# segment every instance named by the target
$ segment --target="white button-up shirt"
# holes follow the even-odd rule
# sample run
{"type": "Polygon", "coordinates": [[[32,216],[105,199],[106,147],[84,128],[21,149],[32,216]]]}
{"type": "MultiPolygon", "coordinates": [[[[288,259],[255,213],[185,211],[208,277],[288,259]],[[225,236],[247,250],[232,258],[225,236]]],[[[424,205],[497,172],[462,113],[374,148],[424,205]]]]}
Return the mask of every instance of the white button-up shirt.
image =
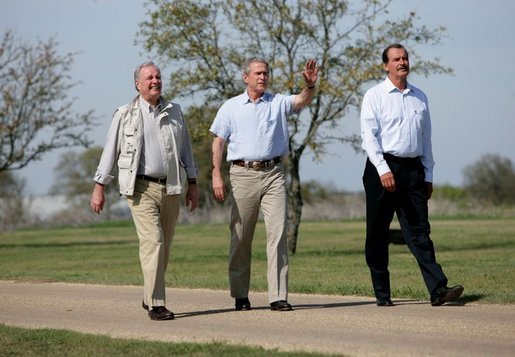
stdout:
{"type": "Polygon", "coordinates": [[[431,141],[431,123],[427,96],[419,89],[408,83],[407,87],[403,92],[395,87],[388,77],[383,82],[373,87],[366,92],[363,99],[360,118],[361,128],[362,146],[372,163],[378,169],[378,174],[382,175],[390,170],[382,154],[387,153],[399,157],[409,158],[420,157],[425,170],[425,182],[432,182],[434,164],[431,141]]]}

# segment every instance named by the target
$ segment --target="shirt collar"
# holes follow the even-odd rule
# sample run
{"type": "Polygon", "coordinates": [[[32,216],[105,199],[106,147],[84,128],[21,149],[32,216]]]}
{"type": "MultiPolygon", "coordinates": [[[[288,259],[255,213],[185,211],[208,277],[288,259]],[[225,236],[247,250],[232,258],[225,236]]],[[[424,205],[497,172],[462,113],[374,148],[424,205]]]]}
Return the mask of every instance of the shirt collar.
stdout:
{"type": "MultiPolygon", "coordinates": [[[[242,95],[243,104],[252,103],[252,101],[248,95],[247,91],[246,89],[242,95]]],[[[271,96],[271,93],[265,92],[259,99],[259,101],[269,101],[271,96]]]]}
{"type": "MultiPolygon", "coordinates": [[[[140,96],[140,108],[146,112],[146,113],[150,113],[154,112],[154,109],[149,103],[140,96]]],[[[160,112],[163,107],[163,102],[162,98],[159,98],[159,102],[157,106],[155,108],[156,109],[160,112]]]]}
{"type": "MultiPolygon", "coordinates": [[[[383,81],[386,92],[389,93],[393,92],[395,90],[400,91],[392,82],[387,76],[384,82],[383,81]]],[[[407,83],[407,87],[405,91],[406,92],[413,91],[414,89],[414,88],[408,81],[407,83]]]]}

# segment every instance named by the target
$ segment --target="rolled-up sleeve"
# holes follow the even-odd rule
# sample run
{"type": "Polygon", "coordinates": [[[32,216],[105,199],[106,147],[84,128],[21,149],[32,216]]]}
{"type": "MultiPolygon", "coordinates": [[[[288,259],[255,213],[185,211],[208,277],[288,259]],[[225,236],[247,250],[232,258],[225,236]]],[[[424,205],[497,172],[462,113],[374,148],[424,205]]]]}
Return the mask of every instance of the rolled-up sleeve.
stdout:
{"type": "Polygon", "coordinates": [[[114,179],[114,175],[112,174],[115,163],[119,155],[120,150],[119,135],[120,124],[122,115],[119,109],[114,114],[106,139],[106,143],[105,143],[101,158],[93,179],[95,182],[106,185],[110,183],[114,179]]]}

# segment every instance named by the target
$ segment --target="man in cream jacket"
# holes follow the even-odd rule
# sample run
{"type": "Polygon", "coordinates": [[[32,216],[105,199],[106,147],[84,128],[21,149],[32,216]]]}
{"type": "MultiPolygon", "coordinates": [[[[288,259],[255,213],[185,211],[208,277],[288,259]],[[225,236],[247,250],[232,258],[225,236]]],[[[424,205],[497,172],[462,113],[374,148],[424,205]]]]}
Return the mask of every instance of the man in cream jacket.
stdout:
{"type": "Polygon", "coordinates": [[[139,94],[128,104],[118,108],[114,114],[100,162],[94,177],[95,183],[91,199],[91,209],[98,214],[103,208],[105,202],[104,187],[114,179],[113,168],[117,165],[119,192],[126,197],[134,221],[140,243],[139,254],[144,280],[144,293],[142,305],[152,320],[169,320],[174,318],[174,314],[165,307],[165,276],[171,244],[179,212],[180,200],[184,185],[187,180],[186,204],[192,212],[198,205],[198,195],[196,183],[197,169],[193,156],[187,127],[179,105],[167,101],[161,96],[162,86],[160,69],[153,62],[145,62],[136,68],[134,75],[134,83],[139,94]]]}

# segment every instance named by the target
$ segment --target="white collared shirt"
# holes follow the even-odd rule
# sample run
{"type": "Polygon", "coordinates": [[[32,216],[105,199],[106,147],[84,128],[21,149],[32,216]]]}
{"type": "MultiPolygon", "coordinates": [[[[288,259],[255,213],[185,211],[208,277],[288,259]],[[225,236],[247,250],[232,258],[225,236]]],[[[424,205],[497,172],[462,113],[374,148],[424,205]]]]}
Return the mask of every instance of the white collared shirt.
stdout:
{"type": "Polygon", "coordinates": [[[399,157],[409,158],[420,157],[425,170],[425,182],[432,182],[434,164],[431,141],[431,122],[427,96],[421,90],[408,83],[407,88],[402,92],[394,86],[390,79],[386,78],[383,82],[371,88],[365,93],[362,104],[360,117],[362,145],[372,163],[377,168],[379,176],[391,170],[383,157],[383,152],[399,157]]]}
{"type": "Polygon", "coordinates": [[[143,128],[144,136],[142,152],[138,169],[138,173],[158,178],[166,177],[168,170],[166,156],[166,150],[160,134],[160,121],[159,114],[162,107],[161,102],[155,107],[153,107],[140,96],[140,105],[143,121],[143,128]]]}

